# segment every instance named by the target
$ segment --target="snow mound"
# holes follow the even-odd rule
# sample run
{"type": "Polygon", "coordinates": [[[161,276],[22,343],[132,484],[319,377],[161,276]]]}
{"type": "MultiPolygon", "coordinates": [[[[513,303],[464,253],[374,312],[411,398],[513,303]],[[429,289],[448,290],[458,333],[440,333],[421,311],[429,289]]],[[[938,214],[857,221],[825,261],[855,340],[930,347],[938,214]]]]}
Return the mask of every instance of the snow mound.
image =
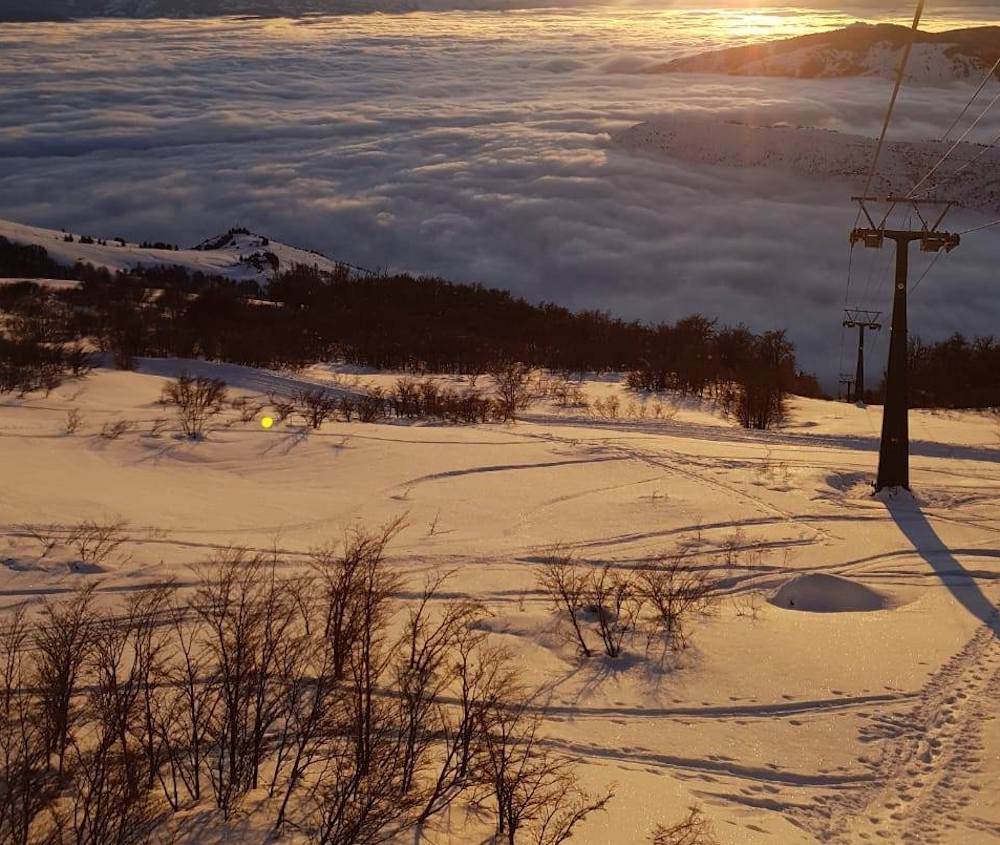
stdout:
{"type": "Polygon", "coordinates": [[[819,613],[854,612],[870,612],[884,609],[889,606],[888,597],[865,586],[841,577],[817,573],[798,576],[784,583],[769,600],[772,604],[787,609],[819,613]]]}

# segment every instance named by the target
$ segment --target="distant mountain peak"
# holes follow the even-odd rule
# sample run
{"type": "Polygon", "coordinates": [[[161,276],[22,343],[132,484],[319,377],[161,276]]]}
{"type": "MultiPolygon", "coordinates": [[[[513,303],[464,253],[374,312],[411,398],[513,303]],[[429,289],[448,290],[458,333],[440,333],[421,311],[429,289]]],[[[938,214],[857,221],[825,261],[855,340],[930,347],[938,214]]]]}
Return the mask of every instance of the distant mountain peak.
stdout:
{"type": "MultiPolygon", "coordinates": [[[[836,30],[710,51],[646,67],[643,71],[654,73],[683,72],[716,73],[747,76],[774,76],[800,78],[823,78],[864,76],[889,77],[895,73],[900,52],[911,36],[909,27],[892,24],[857,22],[836,30]]],[[[908,67],[908,81],[940,82],[979,77],[992,67],[1000,55],[1000,26],[985,26],[938,32],[917,31],[908,67]]]]}

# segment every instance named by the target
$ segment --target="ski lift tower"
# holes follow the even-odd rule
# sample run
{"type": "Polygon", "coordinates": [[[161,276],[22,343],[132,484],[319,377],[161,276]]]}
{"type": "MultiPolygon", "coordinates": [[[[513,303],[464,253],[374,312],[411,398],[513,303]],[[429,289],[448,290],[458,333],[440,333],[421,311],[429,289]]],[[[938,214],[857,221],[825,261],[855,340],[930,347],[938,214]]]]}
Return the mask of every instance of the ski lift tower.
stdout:
{"type": "MultiPolygon", "coordinates": [[[[866,330],[881,330],[881,325],[878,321],[881,312],[856,309],[845,309],[845,318],[842,326],[849,328],[858,328],[858,351],[856,372],[853,380],[854,388],[854,400],[858,403],[863,405],[865,401],[865,366],[864,362],[865,336],[866,330]]],[[[849,402],[851,397],[847,396],[849,402]]]]}
{"type": "Polygon", "coordinates": [[[850,238],[852,244],[861,243],[867,248],[881,248],[887,239],[896,242],[894,290],[886,387],[876,492],[888,487],[909,488],[909,464],[907,358],[908,352],[907,301],[909,245],[914,241],[919,242],[921,251],[933,253],[950,252],[960,244],[960,235],[943,231],[939,228],[955,202],[942,200],[920,200],[910,197],[869,197],[854,197],[868,226],[853,229],[850,238]],[[914,213],[921,223],[920,229],[889,229],[886,224],[898,208],[914,213]],[[886,211],[877,224],[869,211],[869,205],[885,205],[886,211]],[[936,218],[923,214],[930,210],[935,210],[936,218]]]}

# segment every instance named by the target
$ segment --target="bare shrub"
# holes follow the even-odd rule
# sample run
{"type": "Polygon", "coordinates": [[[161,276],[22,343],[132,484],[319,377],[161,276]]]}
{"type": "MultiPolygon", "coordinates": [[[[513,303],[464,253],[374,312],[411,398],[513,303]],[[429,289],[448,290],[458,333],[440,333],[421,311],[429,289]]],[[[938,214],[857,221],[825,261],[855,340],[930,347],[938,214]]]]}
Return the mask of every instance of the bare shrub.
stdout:
{"type": "Polygon", "coordinates": [[[336,395],[321,388],[302,390],[295,398],[295,404],[301,414],[312,429],[317,430],[328,419],[334,416],[338,407],[338,401],[336,395]]]}
{"type": "Polygon", "coordinates": [[[16,527],[24,534],[32,539],[38,544],[41,550],[39,560],[46,557],[60,544],[60,536],[64,530],[61,525],[42,526],[38,525],[22,524],[16,527]]]}
{"type": "Polygon", "coordinates": [[[136,426],[136,422],[125,419],[121,419],[113,422],[108,422],[103,425],[100,434],[102,438],[110,440],[115,440],[119,439],[126,434],[132,432],[136,426]]]}
{"type": "Polygon", "coordinates": [[[202,377],[192,377],[183,373],[178,379],[164,386],[162,395],[164,402],[175,407],[184,434],[193,440],[202,437],[208,421],[222,411],[226,396],[226,385],[222,380],[202,377]]]}
{"type": "Polygon", "coordinates": [[[240,421],[244,423],[250,423],[263,408],[264,404],[258,401],[254,401],[253,397],[245,396],[240,396],[232,399],[230,404],[231,408],[239,414],[240,421]]]}
{"type": "Polygon", "coordinates": [[[543,566],[537,577],[537,582],[557,611],[565,614],[571,625],[577,645],[584,656],[589,657],[593,654],[586,641],[581,626],[580,615],[584,609],[588,600],[590,574],[574,564],[570,554],[555,552],[543,566]]]}
{"type": "Polygon", "coordinates": [[[381,388],[371,388],[369,392],[356,397],[354,406],[359,422],[372,423],[382,420],[386,415],[386,402],[381,388]]]}
{"type": "Polygon", "coordinates": [[[617,396],[610,396],[605,398],[596,400],[592,403],[591,407],[595,415],[602,418],[615,419],[619,417],[620,401],[617,396]]]}
{"type": "Polygon", "coordinates": [[[63,357],[65,363],[75,377],[81,377],[88,374],[93,368],[95,359],[92,353],[88,353],[80,345],[75,345],[64,350],[63,357]]]}
{"type": "Polygon", "coordinates": [[[685,817],[679,821],[669,825],[657,825],[650,837],[651,845],[717,845],[718,841],[715,836],[712,824],[699,808],[693,807],[685,817]]]}
{"type": "Polygon", "coordinates": [[[732,597],[732,604],[736,616],[750,619],[752,621],[756,621],[760,618],[760,614],[764,603],[764,599],[760,591],[755,589],[753,589],[740,593],[735,593],[732,597]]]}
{"type": "Polygon", "coordinates": [[[544,385],[545,394],[551,398],[562,408],[585,407],[587,402],[582,386],[578,383],[562,376],[551,376],[544,385]]]}
{"type": "Polygon", "coordinates": [[[689,640],[689,623],[692,616],[709,612],[718,601],[719,593],[718,582],[712,578],[709,570],[687,564],[682,554],[676,554],[655,561],[647,568],[637,574],[638,588],[646,605],[651,611],[648,620],[649,641],[659,640],[665,652],[685,648],[689,640]]]}
{"type": "Polygon", "coordinates": [[[78,431],[82,423],[82,417],[78,408],[72,408],[67,411],[64,430],[67,435],[71,435],[78,431]]]}
{"type": "Polygon", "coordinates": [[[277,422],[284,422],[295,412],[296,408],[294,402],[287,399],[271,395],[269,398],[269,403],[273,410],[277,422]]]}
{"type": "Polygon", "coordinates": [[[590,577],[587,587],[587,602],[596,617],[598,629],[605,652],[610,658],[618,657],[621,653],[625,642],[635,630],[637,621],[642,608],[642,595],[636,589],[629,574],[619,571],[608,564],[590,577]]]}
{"type": "Polygon", "coordinates": [[[163,418],[157,418],[153,420],[148,433],[148,436],[152,438],[159,438],[165,429],[167,424],[167,420],[163,418]]]}
{"type": "Polygon", "coordinates": [[[129,539],[126,532],[129,522],[121,517],[100,522],[93,520],[86,520],[71,528],[66,536],[65,543],[76,551],[79,561],[100,566],[110,563],[116,553],[129,539]]]}
{"type": "Polygon", "coordinates": [[[532,367],[526,364],[514,362],[506,362],[495,366],[490,371],[498,415],[502,421],[515,422],[519,411],[526,409],[532,401],[532,367]]]}
{"type": "Polygon", "coordinates": [[[396,382],[389,394],[389,399],[396,417],[414,418],[422,415],[423,409],[419,385],[415,380],[408,378],[400,378],[396,382]]]}

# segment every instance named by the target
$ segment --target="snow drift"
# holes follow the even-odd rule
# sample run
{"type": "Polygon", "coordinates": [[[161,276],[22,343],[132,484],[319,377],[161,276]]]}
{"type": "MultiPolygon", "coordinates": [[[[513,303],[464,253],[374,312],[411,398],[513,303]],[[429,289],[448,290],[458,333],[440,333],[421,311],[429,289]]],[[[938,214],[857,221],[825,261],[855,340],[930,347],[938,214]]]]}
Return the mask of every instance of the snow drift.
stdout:
{"type": "Polygon", "coordinates": [[[819,613],[856,612],[870,612],[884,609],[889,606],[888,598],[882,594],[865,586],[841,577],[819,573],[799,575],[784,583],[770,599],[772,604],[786,609],[819,613]]]}

